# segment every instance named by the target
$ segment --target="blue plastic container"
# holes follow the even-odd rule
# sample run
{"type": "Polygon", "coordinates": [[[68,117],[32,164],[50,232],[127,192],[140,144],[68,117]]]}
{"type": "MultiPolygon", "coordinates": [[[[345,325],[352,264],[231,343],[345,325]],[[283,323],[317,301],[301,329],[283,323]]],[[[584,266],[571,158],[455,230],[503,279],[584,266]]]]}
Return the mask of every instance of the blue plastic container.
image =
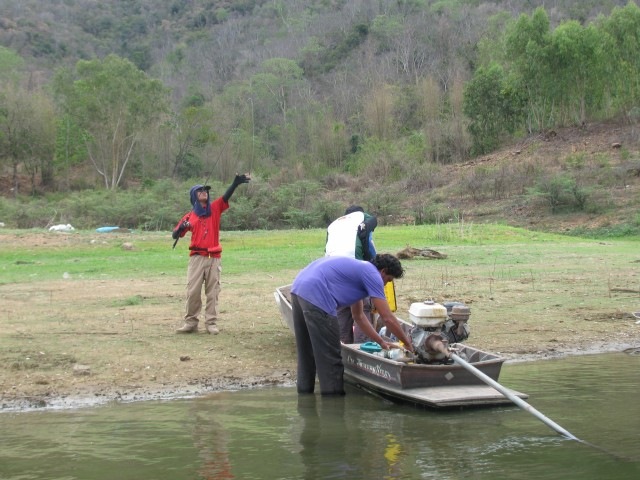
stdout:
{"type": "Polygon", "coordinates": [[[366,342],[362,344],[361,343],[360,349],[368,353],[372,353],[379,352],[383,349],[381,347],[378,343],[374,342],[366,342]]]}

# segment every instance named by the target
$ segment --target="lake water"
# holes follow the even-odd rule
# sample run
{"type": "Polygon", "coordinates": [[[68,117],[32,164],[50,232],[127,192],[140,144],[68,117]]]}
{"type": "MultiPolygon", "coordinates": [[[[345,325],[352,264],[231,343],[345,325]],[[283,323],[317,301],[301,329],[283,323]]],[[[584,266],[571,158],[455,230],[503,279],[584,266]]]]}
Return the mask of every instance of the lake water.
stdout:
{"type": "Polygon", "coordinates": [[[0,413],[0,480],[194,479],[494,479],[537,479],[623,480],[640,479],[640,356],[619,353],[526,363],[504,364],[500,379],[501,384],[529,394],[528,403],[584,442],[565,439],[529,413],[514,406],[448,411],[432,411],[397,405],[354,389],[343,398],[298,397],[294,388],[270,388],[236,392],[223,392],[196,399],[117,404],[80,410],[0,413]]]}

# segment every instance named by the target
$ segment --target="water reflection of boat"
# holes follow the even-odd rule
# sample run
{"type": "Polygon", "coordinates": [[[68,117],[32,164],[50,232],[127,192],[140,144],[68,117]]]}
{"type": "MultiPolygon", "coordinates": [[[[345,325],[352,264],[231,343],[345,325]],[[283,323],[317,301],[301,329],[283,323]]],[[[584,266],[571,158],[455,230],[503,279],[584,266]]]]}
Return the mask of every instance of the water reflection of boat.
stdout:
{"type": "MultiPolygon", "coordinates": [[[[392,400],[422,406],[438,408],[498,405],[512,403],[509,399],[458,364],[445,362],[437,362],[430,364],[413,363],[386,358],[383,352],[364,351],[361,344],[342,344],[342,353],[345,381],[365,390],[392,400]]],[[[461,343],[455,343],[450,346],[471,365],[492,379],[497,381],[505,359],[495,354],[489,353],[461,343]]],[[[276,289],[274,296],[279,307],[283,323],[293,332],[293,317],[290,299],[290,286],[284,286],[276,289]]],[[[511,394],[527,399],[527,395],[517,391],[509,390],[511,394]]]]}

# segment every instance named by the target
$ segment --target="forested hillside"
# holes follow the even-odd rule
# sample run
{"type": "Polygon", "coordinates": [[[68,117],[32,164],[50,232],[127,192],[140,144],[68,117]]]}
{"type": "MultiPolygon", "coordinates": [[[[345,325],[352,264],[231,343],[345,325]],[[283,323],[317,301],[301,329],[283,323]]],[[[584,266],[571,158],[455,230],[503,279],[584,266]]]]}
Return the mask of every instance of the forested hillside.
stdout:
{"type": "MultiPolygon", "coordinates": [[[[0,221],[20,227],[43,226],[53,221],[80,222],[88,227],[112,222],[138,228],[170,228],[185,208],[188,185],[206,181],[221,189],[236,172],[252,172],[252,186],[234,197],[235,217],[226,220],[228,228],[274,228],[321,226],[342,211],[346,203],[357,202],[389,221],[441,222],[465,216],[480,218],[485,202],[501,202],[508,213],[516,205],[529,204],[554,215],[586,213],[603,217],[619,206],[610,190],[623,182],[637,198],[640,99],[640,10],[634,2],[582,0],[549,1],[409,0],[352,1],[254,0],[232,1],[202,0],[163,2],[148,0],[0,0],[0,178],[1,182],[0,221]],[[588,135],[592,125],[618,125],[625,133],[597,151],[571,141],[554,162],[536,152],[560,131],[588,135]],[[131,196],[157,207],[148,211],[131,196]]],[[[621,221],[634,230],[640,222],[637,216],[621,221]]]]}

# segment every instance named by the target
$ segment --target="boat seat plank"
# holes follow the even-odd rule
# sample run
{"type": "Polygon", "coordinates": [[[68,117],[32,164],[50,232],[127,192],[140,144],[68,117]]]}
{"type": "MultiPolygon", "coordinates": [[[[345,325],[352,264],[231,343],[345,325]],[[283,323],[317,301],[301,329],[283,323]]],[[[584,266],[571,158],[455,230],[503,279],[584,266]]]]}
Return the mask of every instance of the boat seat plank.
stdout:
{"type": "MultiPolygon", "coordinates": [[[[409,389],[411,394],[415,396],[420,396],[428,400],[429,402],[441,405],[465,402],[503,401],[510,404],[510,400],[506,398],[499,392],[490,386],[486,385],[460,385],[458,386],[447,386],[409,389]]],[[[509,389],[511,393],[521,398],[529,398],[526,394],[509,389]]]]}

